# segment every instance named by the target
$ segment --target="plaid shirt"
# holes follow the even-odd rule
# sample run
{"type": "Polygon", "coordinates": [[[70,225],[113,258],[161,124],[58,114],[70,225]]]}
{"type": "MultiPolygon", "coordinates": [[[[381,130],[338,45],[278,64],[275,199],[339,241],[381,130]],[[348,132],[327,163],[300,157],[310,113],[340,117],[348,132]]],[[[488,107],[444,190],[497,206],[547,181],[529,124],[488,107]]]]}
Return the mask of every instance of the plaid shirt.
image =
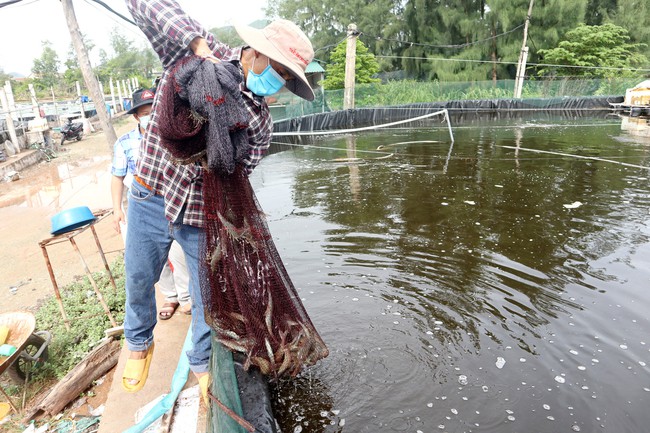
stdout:
{"type": "MultiPolygon", "coordinates": [[[[157,122],[156,108],[161,98],[163,86],[174,63],[184,57],[193,54],[189,48],[190,43],[197,37],[204,38],[216,57],[224,61],[231,61],[240,66],[242,48],[232,48],[218,41],[197,22],[188,16],[174,0],[127,0],[127,5],[135,21],[147,37],[161,60],[164,70],[154,101],[151,118],[143,139],[136,171],[139,178],[158,194],[164,195],[166,218],[175,223],[183,210],[183,224],[204,228],[205,222],[203,208],[203,169],[200,162],[184,165],[177,165],[171,162],[165,149],[161,148],[157,122]]],[[[258,165],[270,145],[272,123],[268,107],[264,99],[252,94],[241,82],[240,86],[245,106],[250,115],[248,131],[249,141],[249,153],[244,162],[249,173],[258,165]]]]}

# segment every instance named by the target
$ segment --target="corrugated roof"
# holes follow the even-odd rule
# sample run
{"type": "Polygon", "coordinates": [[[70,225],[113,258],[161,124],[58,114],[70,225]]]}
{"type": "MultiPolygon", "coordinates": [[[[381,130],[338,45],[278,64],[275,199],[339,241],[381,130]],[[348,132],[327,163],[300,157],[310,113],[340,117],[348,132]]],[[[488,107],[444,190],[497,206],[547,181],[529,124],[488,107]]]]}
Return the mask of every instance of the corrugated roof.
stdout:
{"type": "Polygon", "coordinates": [[[315,61],[312,61],[312,62],[308,64],[305,70],[305,73],[312,73],[325,72],[325,71],[319,63],[315,61]]]}

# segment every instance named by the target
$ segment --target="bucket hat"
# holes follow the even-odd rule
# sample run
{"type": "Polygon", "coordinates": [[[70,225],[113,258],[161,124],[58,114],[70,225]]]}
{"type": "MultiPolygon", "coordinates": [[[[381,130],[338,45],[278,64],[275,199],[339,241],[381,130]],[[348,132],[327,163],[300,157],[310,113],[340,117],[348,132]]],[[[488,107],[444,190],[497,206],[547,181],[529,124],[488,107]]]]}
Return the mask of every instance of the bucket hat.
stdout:
{"type": "Polygon", "coordinates": [[[144,105],[148,105],[153,104],[155,92],[155,89],[137,89],[132,95],[132,105],[131,109],[126,114],[136,114],[138,108],[144,105]]]}
{"type": "Polygon", "coordinates": [[[308,64],[313,60],[314,54],[312,44],[302,30],[292,22],[284,19],[279,19],[272,22],[262,29],[258,29],[243,25],[235,25],[235,29],[244,42],[249,46],[285,67],[295,78],[286,82],[285,87],[293,93],[300,97],[310,101],[314,100],[314,93],[305,75],[305,70],[308,64]]]}

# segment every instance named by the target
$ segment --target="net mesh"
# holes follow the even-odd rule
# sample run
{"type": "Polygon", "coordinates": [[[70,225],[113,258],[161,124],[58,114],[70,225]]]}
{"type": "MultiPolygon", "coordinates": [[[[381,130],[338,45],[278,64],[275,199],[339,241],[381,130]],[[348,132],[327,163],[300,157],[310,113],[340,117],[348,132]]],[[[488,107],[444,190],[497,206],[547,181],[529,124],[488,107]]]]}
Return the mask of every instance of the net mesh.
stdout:
{"type": "Polygon", "coordinates": [[[207,172],[204,177],[204,200],[207,222],[205,229],[205,258],[201,265],[202,294],[206,311],[206,320],[215,331],[215,338],[227,348],[245,355],[244,370],[256,365],[262,373],[274,376],[295,375],[305,366],[311,365],[328,355],[328,349],[313,325],[284,266],[273,241],[263,214],[244,168],[240,164],[233,175],[223,176],[213,172],[207,172]]]}
{"type": "Polygon", "coordinates": [[[159,90],[157,114],[161,143],[174,163],[185,164],[201,161],[203,165],[203,211],[206,220],[200,265],[200,281],[206,320],[213,329],[217,341],[233,352],[241,352],[245,357],[244,370],[256,365],[266,376],[295,375],[305,366],[312,364],[328,355],[328,349],[311,322],[279,256],[242,162],[248,151],[247,113],[243,107],[240,86],[241,75],[237,66],[226,62],[214,64],[196,56],[190,56],[176,63],[159,90]]]}

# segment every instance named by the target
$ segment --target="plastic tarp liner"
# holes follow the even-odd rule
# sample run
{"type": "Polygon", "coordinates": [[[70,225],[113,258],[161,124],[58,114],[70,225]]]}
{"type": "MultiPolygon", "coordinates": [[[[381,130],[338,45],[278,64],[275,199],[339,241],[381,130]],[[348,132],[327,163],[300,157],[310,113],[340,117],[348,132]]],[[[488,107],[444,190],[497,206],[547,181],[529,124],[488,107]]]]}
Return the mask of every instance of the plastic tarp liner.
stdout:
{"type": "MultiPolygon", "coordinates": [[[[213,378],[212,385],[212,393],[227,407],[254,426],[257,433],[280,433],[272,409],[267,379],[254,367],[245,372],[243,368],[243,356],[235,355],[212,337],[212,353],[210,369],[213,378]]],[[[208,424],[210,432],[217,433],[248,433],[245,429],[216,405],[212,402],[208,424]]]]}
{"type": "Polygon", "coordinates": [[[452,120],[463,116],[479,117],[486,115],[491,117],[495,115],[499,118],[517,118],[524,112],[536,112],[545,111],[555,115],[559,114],[590,117],[598,113],[605,115],[612,111],[611,103],[619,103],[623,101],[623,96],[607,97],[582,97],[538,99],[514,99],[468,100],[410,104],[406,105],[355,109],[321,113],[274,122],[274,132],[307,131],[320,131],[340,129],[347,129],[387,123],[412,118],[443,109],[447,109],[452,120]]]}

